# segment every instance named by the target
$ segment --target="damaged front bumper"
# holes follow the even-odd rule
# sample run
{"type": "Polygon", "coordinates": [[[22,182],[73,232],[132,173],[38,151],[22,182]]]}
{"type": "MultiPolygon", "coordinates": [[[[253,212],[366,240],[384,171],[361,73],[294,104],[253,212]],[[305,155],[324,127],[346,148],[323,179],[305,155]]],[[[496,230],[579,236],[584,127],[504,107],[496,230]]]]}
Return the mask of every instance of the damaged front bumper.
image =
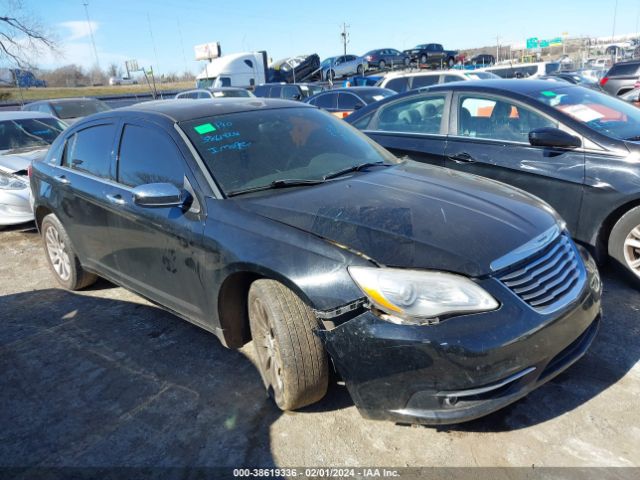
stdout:
{"type": "Polygon", "coordinates": [[[332,328],[319,332],[360,413],[366,418],[391,420],[399,423],[452,424],[472,420],[493,412],[523,397],[570,366],[584,354],[595,337],[599,326],[601,289],[597,272],[589,271],[583,289],[575,300],[560,311],[543,315],[518,299],[499,281],[489,278],[479,283],[498,299],[506,299],[498,310],[478,314],[459,316],[428,326],[396,325],[383,320],[369,310],[360,311],[358,315],[332,328]]]}

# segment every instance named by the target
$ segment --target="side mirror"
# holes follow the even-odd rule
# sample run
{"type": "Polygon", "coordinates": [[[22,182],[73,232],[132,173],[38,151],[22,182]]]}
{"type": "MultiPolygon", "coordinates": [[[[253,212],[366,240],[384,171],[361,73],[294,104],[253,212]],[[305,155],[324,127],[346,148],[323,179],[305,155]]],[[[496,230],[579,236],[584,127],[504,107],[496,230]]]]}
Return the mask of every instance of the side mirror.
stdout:
{"type": "Polygon", "coordinates": [[[576,148],[581,146],[581,142],[580,138],[562,130],[555,128],[546,127],[535,129],[529,132],[529,143],[533,146],[564,148],[576,148]]]}
{"type": "Polygon", "coordinates": [[[361,103],[356,103],[354,106],[354,110],[358,110],[364,107],[365,106],[361,103]]]}
{"type": "Polygon", "coordinates": [[[183,192],[174,185],[169,183],[151,183],[138,186],[132,190],[134,203],[142,207],[151,208],[160,208],[178,206],[182,206],[185,200],[183,192]]]}

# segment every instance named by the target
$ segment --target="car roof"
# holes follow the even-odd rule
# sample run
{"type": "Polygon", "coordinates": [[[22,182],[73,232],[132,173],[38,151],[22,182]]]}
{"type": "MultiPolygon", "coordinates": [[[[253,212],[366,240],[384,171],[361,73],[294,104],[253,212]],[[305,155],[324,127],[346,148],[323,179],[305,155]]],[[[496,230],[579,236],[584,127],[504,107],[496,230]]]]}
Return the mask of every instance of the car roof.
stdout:
{"type": "Polygon", "coordinates": [[[407,72],[391,72],[384,76],[385,79],[400,78],[404,78],[420,76],[432,76],[444,74],[455,74],[462,75],[473,71],[468,71],[464,72],[457,70],[433,70],[429,71],[407,72]]]}
{"type": "Polygon", "coordinates": [[[0,111],[0,121],[14,120],[36,118],[56,118],[51,115],[43,112],[31,111],[0,111]]]}
{"type": "Polygon", "coordinates": [[[170,119],[175,122],[185,121],[204,117],[259,110],[285,108],[313,108],[300,102],[278,99],[272,99],[252,97],[223,97],[211,102],[195,102],[189,99],[158,100],[139,103],[134,105],[92,115],[90,118],[94,119],[103,116],[112,116],[116,113],[137,113],[161,116],[170,119]]]}
{"type": "Polygon", "coordinates": [[[336,88],[324,91],[317,94],[318,95],[329,93],[340,92],[350,92],[354,93],[363,92],[376,92],[382,90],[390,90],[383,87],[371,86],[351,86],[353,87],[336,88]]]}
{"type": "MultiPolygon", "coordinates": [[[[489,91],[507,91],[526,95],[532,92],[549,88],[558,88],[559,83],[555,81],[547,80],[506,79],[490,79],[486,80],[474,80],[462,82],[451,82],[452,87],[459,87],[467,89],[471,89],[489,91]]],[[[441,84],[427,87],[429,91],[448,90],[448,84],[441,84]]],[[[570,88],[573,86],[567,83],[566,85],[562,84],[562,88],[570,88]]]]}
{"type": "Polygon", "coordinates": [[[35,102],[30,103],[47,103],[56,104],[71,103],[81,101],[99,101],[98,99],[91,97],[71,97],[67,98],[58,98],[43,100],[35,102]]]}

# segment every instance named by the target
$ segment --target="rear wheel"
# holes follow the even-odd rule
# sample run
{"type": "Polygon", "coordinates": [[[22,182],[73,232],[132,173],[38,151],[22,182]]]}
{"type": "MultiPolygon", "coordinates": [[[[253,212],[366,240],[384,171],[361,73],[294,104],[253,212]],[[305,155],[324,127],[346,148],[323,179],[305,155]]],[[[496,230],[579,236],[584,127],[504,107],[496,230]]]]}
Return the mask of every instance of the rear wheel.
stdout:
{"type": "Polygon", "coordinates": [[[386,62],[384,60],[380,60],[379,65],[379,70],[384,70],[386,67],[386,62]]]}
{"type": "Polygon", "coordinates": [[[328,362],[326,353],[320,340],[313,332],[317,325],[317,321],[311,309],[292,291],[277,281],[264,279],[255,281],[250,288],[248,298],[249,317],[251,332],[257,355],[259,371],[269,394],[281,410],[294,410],[316,402],[324,396],[328,386],[328,362]]]}
{"type": "Polygon", "coordinates": [[[357,70],[356,71],[358,75],[362,75],[364,71],[364,68],[362,64],[361,64],[357,66],[357,70]]]}
{"type": "Polygon", "coordinates": [[[617,221],[612,230],[609,239],[608,249],[609,255],[619,262],[630,274],[640,286],[640,207],[635,207],[627,212],[617,221]]]}
{"type": "Polygon", "coordinates": [[[448,66],[449,68],[453,68],[454,64],[455,66],[455,62],[454,58],[450,57],[448,60],[448,66]]]}
{"type": "Polygon", "coordinates": [[[77,256],[73,250],[68,235],[60,222],[54,214],[50,214],[44,217],[41,226],[41,230],[48,261],[50,268],[59,284],[65,288],[71,290],[78,290],[90,285],[96,281],[97,276],[84,270],[77,256]]]}
{"type": "Polygon", "coordinates": [[[326,78],[327,81],[331,81],[335,78],[335,74],[333,70],[331,70],[331,69],[327,71],[326,78]]]}
{"type": "Polygon", "coordinates": [[[427,62],[427,57],[424,53],[423,55],[421,55],[420,59],[420,63],[422,64],[426,64],[427,62]]]}
{"type": "Polygon", "coordinates": [[[406,67],[410,66],[411,61],[410,58],[406,57],[404,59],[404,64],[406,67]]]}

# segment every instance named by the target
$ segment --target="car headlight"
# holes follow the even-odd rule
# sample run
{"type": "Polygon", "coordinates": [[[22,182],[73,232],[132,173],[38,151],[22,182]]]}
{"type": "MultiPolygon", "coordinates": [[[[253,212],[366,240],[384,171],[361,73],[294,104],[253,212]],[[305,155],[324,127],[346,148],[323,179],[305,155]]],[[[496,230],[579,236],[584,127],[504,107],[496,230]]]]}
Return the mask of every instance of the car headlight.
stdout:
{"type": "Polygon", "coordinates": [[[28,184],[20,178],[14,175],[0,171],[0,189],[9,190],[21,190],[27,188],[28,184]]]}
{"type": "Polygon", "coordinates": [[[350,266],[348,270],[352,278],[376,308],[387,314],[384,319],[397,323],[420,325],[433,323],[436,318],[445,315],[489,311],[498,308],[499,304],[492,296],[470,279],[460,275],[434,271],[422,271],[385,268],[350,266]]]}

